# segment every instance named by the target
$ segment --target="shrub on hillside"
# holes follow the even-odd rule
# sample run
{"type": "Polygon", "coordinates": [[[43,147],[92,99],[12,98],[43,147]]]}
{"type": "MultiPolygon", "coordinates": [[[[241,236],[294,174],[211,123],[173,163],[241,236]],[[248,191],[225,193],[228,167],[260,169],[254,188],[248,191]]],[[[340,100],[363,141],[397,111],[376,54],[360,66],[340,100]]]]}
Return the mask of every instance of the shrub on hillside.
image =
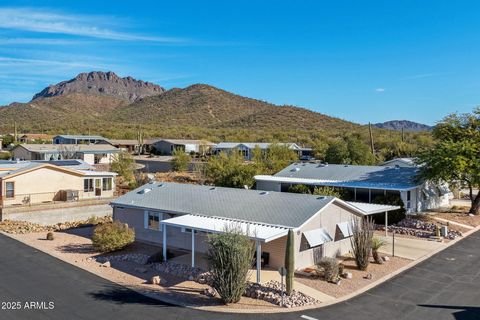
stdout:
{"type": "Polygon", "coordinates": [[[118,221],[113,221],[115,222],[101,224],[96,226],[93,233],[92,240],[93,247],[97,250],[103,252],[110,252],[122,249],[133,242],[135,238],[135,233],[133,228],[129,228],[127,224],[122,223],[118,221]]]}

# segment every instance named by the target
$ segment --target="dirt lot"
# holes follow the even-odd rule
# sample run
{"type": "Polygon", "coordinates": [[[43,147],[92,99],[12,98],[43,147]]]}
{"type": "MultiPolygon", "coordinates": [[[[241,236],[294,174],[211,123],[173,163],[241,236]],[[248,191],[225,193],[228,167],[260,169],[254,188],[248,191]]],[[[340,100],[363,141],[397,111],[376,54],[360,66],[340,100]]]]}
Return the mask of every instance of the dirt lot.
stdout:
{"type": "MultiPolygon", "coordinates": [[[[208,286],[199,284],[193,281],[187,281],[168,274],[160,274],[155,270],[133,262],[123,261],[111,261],[111,267],[103,267],[92,258],[102,255],[93,249],[90,238],[93,228],[85,227],[59,232],[54,232],[55,239],[51,241],[45,240],[46,232],[9,235],[12,237],[49,254],[121,285],[153,294],[161,294],[171,300],[180,301],[186,305],[199,306],[212,306],[223,305],[219,299],[207,297],[202,293],[208,286]],[[153,285],[146,282],[154,275],[160,275],[163,285],[153,285]]],[[[281,308],[266,301],[242,297],[239,303],[226,306],[230,308],[235,309],[255,308],[264,310],[269,309],[275,310],[281,308]]],[[[135,243],[125,249],[114,253],[115,255],[136,252],[150,255],[157,252],[160,248],[140,243],[135,243]]]]}
{"type": "Polygon", "coordinates": [[[390,260],[381,265],[373,263],[373,259],[365,272],[358,270],[353,259],[351,258],[344,258],[343,263],[345,266],[345,272],[351,272],[353,276],[352,279],[342,279],[340,285],[327,282],[322,278],[316,277],[296,276],[296,280],[304,284],[331,296],[338,298],[349,294],[360,289],[385,276],[403,267],[411,262],[411,260],[389,256],[390,260]],[[373,276],[371,280],[363,278],[369,273],[373,276]]]}
{"type": "MultiPolygon", "coordinates": [[[[472,216],[468,215],[468,207],[466,210],[458,211],[457,210],[450,212],[438,212],[434,214],[434,216],[456,222],[474,227],[479,226],[480,224],[480,215],[474,215],[472,216]]],[[[451,227],[455,227],[452,224],[451,227]]]]}

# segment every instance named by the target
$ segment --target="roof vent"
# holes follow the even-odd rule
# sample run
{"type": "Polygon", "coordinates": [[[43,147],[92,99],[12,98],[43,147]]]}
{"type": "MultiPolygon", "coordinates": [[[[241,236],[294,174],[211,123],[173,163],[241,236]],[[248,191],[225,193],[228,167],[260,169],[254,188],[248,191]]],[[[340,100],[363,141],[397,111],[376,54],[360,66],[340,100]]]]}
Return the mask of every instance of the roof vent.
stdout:
{"type": "Polygon", "coordinates": [[[213,187],[208,190],[216,190],[218,188],[215,187],[213,187]]]}
{"type": "Polygon", "coordinates": [[[399,164],[395,165],[395,169],[399,169],[401,167],[398,165],[399,164]]]}
{"type": "Polygon", "coordinates": [[[320,196],[316,198],[319,200],[323,200],[327,197],[323,196],[320,196]]]}
{"type": "Polygon", "coordinates": [[[151,191],[153,189],[147,188],[141,190],[137,193],[140,194],[145,194],[151,191]]]}
{"type": "Polygon", "coordinates": [[[296,167],[290,170],[292,172],[296,172],[300,171],[300,168],[296,167]]]}
{"type": "Polygon", "coordinates": [[[348,167],[350,165],[346,164],[345,163],[344,167],[348,167]]]}
{"type": "Polygon", "coordinates": [[[259,193],[261,194],[259,195],[267,195],[270,193],[267,191],[263,191],[259,193]]]}
{"type": "Polygon", "coordinates": [[[158,187],[163,187],[166,185],[164,183],[160,183],[159,185],[158,183],[158,187]]]}
{"type": "Polygon", "coordinates": [[[246,191],[247,189],[248,191],[249,187],[248,185],[244,185],[243,187],[246,191]]]}

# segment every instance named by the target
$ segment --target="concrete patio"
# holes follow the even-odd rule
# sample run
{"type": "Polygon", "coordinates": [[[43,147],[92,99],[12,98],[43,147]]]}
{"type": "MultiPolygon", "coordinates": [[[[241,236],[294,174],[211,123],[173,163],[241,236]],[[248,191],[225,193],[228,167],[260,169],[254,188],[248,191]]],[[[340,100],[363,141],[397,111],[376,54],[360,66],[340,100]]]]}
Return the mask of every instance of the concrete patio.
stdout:
{"type": "MultiPolygon", "coordinates": [[[[397,236],[395,239],[395,256],[413,260],[417,260],[447,245],[443,242],[432,241],[424,239],[416,239],[408,238],[397,236]]],[[[382,253],[392,255],[392,237],[390,236],[388,237],[380,237],[387,243],[379,251],[382,253]]]]}

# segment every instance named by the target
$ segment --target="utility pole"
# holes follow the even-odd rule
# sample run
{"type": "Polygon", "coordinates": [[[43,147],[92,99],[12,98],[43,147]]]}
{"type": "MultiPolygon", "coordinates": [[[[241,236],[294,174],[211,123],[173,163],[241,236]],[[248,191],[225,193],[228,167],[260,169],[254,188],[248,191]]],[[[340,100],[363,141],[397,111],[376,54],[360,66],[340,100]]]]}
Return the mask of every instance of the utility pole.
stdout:
{"type": "Polygon", "coordinates": [[[372,153],[375,157],[375,151],[373,138],[373,134],[372,129],[370,121],[368,125],[369,129],[369,134],[370,138],[371,150],[372,153]]]}
{"type": "Polygon", "coordinates": [[[404,142],[405,142],[405,139],[404,128],[402,125],[401,134],[401,141],[404,142]]]}

